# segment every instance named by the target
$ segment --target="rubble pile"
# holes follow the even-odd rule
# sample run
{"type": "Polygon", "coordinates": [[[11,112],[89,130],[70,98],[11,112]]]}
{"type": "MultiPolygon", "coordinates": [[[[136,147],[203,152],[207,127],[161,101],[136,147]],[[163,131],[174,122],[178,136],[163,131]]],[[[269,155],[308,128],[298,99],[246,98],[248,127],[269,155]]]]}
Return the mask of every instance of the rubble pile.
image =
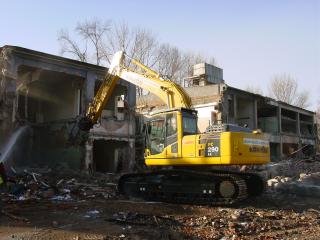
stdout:
{"type": "MultiPolygon", "coordinates": [[[[111,174],[94,173],[94,175],[63,169],[35,168],[13,170],[7,185],[7,191],[0,196],[5,203],[0,213],[0,240],[4,236],[10,239],[141,239],[205,239],[227,240],[280,239],[319,239],[320,227],[320,221],[319,198],[311,198],[278,194],[280,187],[269,188],[272,192],[251,200],[229,207],[221,207],[172,204],[123,200],[116,197],[116,185],[119,175],[111,174]]],[[[320,177],[319,171],[316,169],[317,161],[302,161],[303,169],[310,169],[306,173],[290,172],[285,176],[273,176],[280,183],[289,185],[293,182],[299,182],[309,186],[316,186],[320,177]]],[[[288,163],[283,161],[279,165],[288,163]]]]}
{"type": "Polygon", "coordinates": [[[172,215],[166,215],[162,216],[150,214],[145,214],[133,212],[119,212],[110,217],[106,221],[121,225],[124,231],[124,235],[128,235],[132,229],[138,226],[160,227],[162,229],[170,229],[181,234],[179,239],[221,239],[225,240],[230,239],[277,239],[285,237],[289,234],[294,235],[300,233],[296,230],[303,227],[308,228],[317,222],[317,218],[320,216],[318,211],[313,209],[299,213],[295,213],[291,211],[286,211],[282,210],[278,211],[249,208],[239,209],[219,208],[215,211],[207,214],[203,216],[195,215],[176,216],[172,215]]]}
{"type": "Polygon", "coordinates": [[[320,159],[319,155],[312,157],[314,158],[297,160],[297,159],[284,160],[280,162],[267,165],[264,171],[264,175],[266,175],[268,179],[267,184],[270,191],[282,192],[287,193],[291,193],[299,195],[310,196],[320,196],[320,159]]]}
{"type": "Polygon", "coordinates": [[[104,199],[114,198],[116,194],[116,177],[112,174],[99,174],[89,175],[85,173],[68,171],[59,171],[46,168],[42,168],[32,169],[32,168],[16,170],[12,168],[12,172],[8,178],[6,186],[6,191],[3,191],[2,196],[2,201],[8,202],[38,200],[67,201],[73,201],[99,198],[104,199]]]}
{"type": "Polygon", "coordinates": [[[277,239],[283,235],[283,233],[278,235],[273,233],[280,231],[290,231],[290,228],[293,228],[305,226],[310,226],[308,220],[310,219],[303,214],[294,214],[289,217],[274,211],[257,211],[248,209],[231,211],[228,209],[220,209],[221,214],[215,216],[206,216],[198,218],[186,218],[184,221],[184,231],[195,237],[198,237],[202,239],[246,239],[249,237],[255,237],[261,239],[277,239]],[[220,215],[225,213],[225,217],[220,215]]]}
{"type": "Polygon", "coordinates": [[[307,174],[311,173],[320,172],[320,156],[318,155],[317,155],[312,158],[308,159],[294,159],[284,160],[276,163],[272,163],[268,165],[267,166],[265,170],[266,170],[269,178],[272,178],[278,176],[294,177],[298,177],[301,173],[305,173],[307,174]]]}

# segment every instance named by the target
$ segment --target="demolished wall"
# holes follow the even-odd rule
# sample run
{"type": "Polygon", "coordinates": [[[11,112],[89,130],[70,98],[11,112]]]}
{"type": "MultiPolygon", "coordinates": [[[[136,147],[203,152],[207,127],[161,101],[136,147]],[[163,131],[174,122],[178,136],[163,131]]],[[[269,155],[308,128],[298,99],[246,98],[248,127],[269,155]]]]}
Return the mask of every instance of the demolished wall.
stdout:
{"type": "Polygon", "coordinates": [[[3,48],[0,51],[0,110],[0,154],[1,152],[0,160],[6,158],[7,162],[12,164],[20,160],[20,163],[23,158],[27,160],[30,155],[30,151],[29,138],[32,134],[32,130],[28,128],[21,128],[19,123],[16,121],[15,114],[16,103],[15,98],[16,81],[17,77],[15,69],[14,60],[12,57],[11,50],[3,48]],[[12,139],[9,138],[12,136],[12,139]]]}
{"type": "MultiPolygon", "coordinates": [[[[106,69],[101,67],[64,58],[18,47],[6,46],[1,49],[2,54],[0,58],[1,69],[0,126],[0,152],[5,152],[4,148],[12,139],[15,132],[24,126],[29,126],[27,131],[19,135],[19,141],[24,143],[22,147],[15,143],[15,150],[6,158],[12,158],[10,165],[23,164],[29,166],[46,165],[50,166],[63,165],[75,169],[85,169],[88,165],[87,161],[93,153],[87,151],[85,145],[70,145],[69,137],[76,124],[76,119],[79,114],[84,114],[89,103],[94,96],[96,82],[103,80],[106,69]]],[[[116,87],[115,92],[104,111],[112,114],[102,116],[101,124],[90,133],[90,138],[112,141],[114,143],[107,146],[108,151],[116,154],[111,159],[105,157],[104,161],[113,161],[117,156],[125,161],[134,162],[134,155],[129,154],[135,144],[122,144],[134,142],[134,120],[132,110],[135,104],[135,88],[124,82],[120,81],[116,87]],[[115,100],[119,95],[123,96],[124,108],[120,110],[115,107],[115,100]]],[[[122,165],[129,166],[128,162],[122,165]]],[[[102,171],[109,171],[107,168],[102,171]]]]}
{"type": "Polygon", "coordinates": [[[1,109],[0,114],[0,133],[2,137],[0,139],[0,146],[3,146],[6,141],[5,135],[6,137],[10,131],[11,133],[13,129],[12,115],[14,102],[14,86],[9,86],[12,85],[12,81],[14,81],[14,77],[12,73],[10,75],[10,62],[9,58],[10,54],[6,49],[2,49],[0,53],[0,71],[1,69],[0,76],[0,105],[1,109]]]}

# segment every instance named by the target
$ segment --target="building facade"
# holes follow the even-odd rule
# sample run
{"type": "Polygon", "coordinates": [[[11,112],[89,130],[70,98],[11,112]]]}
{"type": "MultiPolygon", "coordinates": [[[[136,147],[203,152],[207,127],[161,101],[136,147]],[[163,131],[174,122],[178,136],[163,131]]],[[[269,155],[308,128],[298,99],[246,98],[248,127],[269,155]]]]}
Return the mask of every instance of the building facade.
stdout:
{"type": "Polygon", "coordinates": [[[85,113],[89,103],[93,98],[105,76],[106,68],[28,49],[12,46],[3,46],[0,50],[0,147],[2,161],[6,161],[8,165],[45,165],[50,166],[63,164],[75,169],[89,169],[94,171],[109,172],[127,171],[134,164],[135,154],[135,117],[134,113],[135,101],[135,86],[120,80],[104,110],[99,124],[95,125],[84,142],[78,141],[76,145],[69,142],[70,135],[75,129],[76,120],[78,116],[85,113]]]}

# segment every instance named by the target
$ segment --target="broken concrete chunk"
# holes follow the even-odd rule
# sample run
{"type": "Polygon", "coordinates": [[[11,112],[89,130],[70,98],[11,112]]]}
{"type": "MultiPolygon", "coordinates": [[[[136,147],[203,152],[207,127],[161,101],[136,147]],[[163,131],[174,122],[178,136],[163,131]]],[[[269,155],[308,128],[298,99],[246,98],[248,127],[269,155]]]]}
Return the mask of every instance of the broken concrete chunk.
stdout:
{"type": "Polygon", "coordinates": [[[318,195],[319,191],[318,186],[320,186],[320,162],[316,159],[304,159],[300,160],[294,159],[289,159],[291,160],[282,161],[278,163],[272,163],[266,166],[263,175],[265,176],[269,176],[270,179],[267,180],[267,185],[270,191],[276,191],[280,193],[284,193],[295,194],[305,196],[309,196],[318,195]]]}
{"type": "Polygon", "coordinates": [[[274,183],[278,183],[278,180],[276,179],[269,179],[267,182],[268,187],[272,187],[276,184],[274,183]]]}

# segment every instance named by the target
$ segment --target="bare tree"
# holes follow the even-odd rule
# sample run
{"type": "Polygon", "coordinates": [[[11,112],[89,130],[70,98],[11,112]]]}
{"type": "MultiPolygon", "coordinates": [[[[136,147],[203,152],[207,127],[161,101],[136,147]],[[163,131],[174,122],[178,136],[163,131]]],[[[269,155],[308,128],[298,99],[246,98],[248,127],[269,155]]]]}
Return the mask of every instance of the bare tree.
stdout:
{"type": "Polygon", "coordinates": [[[158,42],[154,34],[151,32],[145,29],[141,28],[135,28],[134,31],[134,38],[131,53],[132,56],[144,64],[150,67],[152,67],[159,61],[158,48],[159,43],[158,42]]]}
{"type": "Polygon", "coordinates": [[[144,64],[152,67],[155,63],[157,61],[156,54],[158,42],[154,34],[150,31],[146,29],[142,28],[130,28],[127,23],[123,22],[124,23],[117,23],[113,24],[112,29],[108,37],[108,48],[110,53],[113,53],[117,51],[121,50],[125,51],[127,55],[138,60],[144,64]]]}
{"type": "Polygon", "coordinates": [[[167,78],[178,83],[180,83],[179,74],[183,67],[183,55],[181,51],[176,47],[174,47],[169,44],[161,44],[159,48],[158,55],[159,53],[159,60],[157,63],[156,70],[165,78],[167,78]]]}
{"type": "MultiPolygon", "coordinates": [[[[146,29],[142,28],[130,28],[127,23],[123,22],[118,24],[113,24],[111,33],[108,38],[108,44],[109,52],[113,53],[120,50],[124,50],[128,56],[136,59],[145,65],[152,67],[158,62],[159,58],[157,51],[158,49],[158,42],[154,34],[150,31],[146,29]]],[[[142,95],[144,90],[137,86],[137,94],[142,95]]]]}
{"type": "Polygon", "coordinates": [[[279,75],[275,75],[271,81],[269,91],[270,91],[270,95],[276,99],[277,100],[281,101],[303,108],[305,108],[309,106],[308,100],[308,95],[306,92],[298,90],[298,84],[296,80],[289,75],[287,74],[283,74],[279,75]]]}
{"type": "Polygon", "coordinates": [[[110,35],[108,37],[108,51],[112,53],[115,53],[116,51],[123,50],[127,52],[130,47],[132,39],[132,34],[129,27],[127,23],[122,23],[120,24],[113,24],[110,35]]]}
{"type": "MultiPolygon", "coordinates": [[[[162,76],[170,79],[178,83],[181,83],[182,79],[190,74],[193,64],[201,62],[205,62],[215,63],[215,58],[210,58],[207,62],[206,58],[199,54],[190,53],[186,54],[181,51],[180,49],[169,44],[160,44],[153,33],[143,28],[130,28],[128,24],[124,22],[116,24],[113,24],[111,32],[108,36],[108,42],[109,52],[114,52],[120,49],[125,51],[130,56],[136,59],[159,72],[162,76]]],[[[138,95],[141,95],[142,90],[138,88],[138,95]]]]}
{"type": "Polygon", "coordinates": [[[69,54],[77,60],[84,62],[87,62],[88,58],[87,53],[87,43],[84,44],[84,47],[81,47],[80,44],[70,38],[69,33],[67,30],[60,30],[60,32],[58,34],[58,42],[59,40],[61,46],[60,53],[61,55],[68,54],[69,54]]]}
{"type": "Polygon", "coordinates": [[[95,54],[94,58],[97,65],[100,65],[102,60],[107,57],[106,49],[104,41],[105,41],[105,37],[106,33],[110,30],[110,22],[106,22],[104,23],[99,20],[95,20],[91,21],[86,21],[82,23],[78,23],[76,30],[79,35],[82,36],[85,41],[89,41],[92,45],[94,50],[94,54],[95,54]]]}
{"type": "Polygon", "coordinates": [[[61,46],[60,55],[69,54],[74,57],[78,60],[85,62],[92,62],[98,65],[102,65],[102,60],[108,60],[108,55],[106,50],[105,41],[106,35],[110,28],[110,23],[108,22],[103,23],[99,20],[94,20],[90,21],[86,21],[82,23],[78,23],[77,27],[75,29],[77,36],[82,38],[82,44],[80,44],[71,38],[67,30],[61,30],[58,34],[58,40],[61,46]],[[93,52],[93,56],[90,56],[88,52],[93,52]]]}
{"type": "Polygon", "coordinates": [[[297,107],[305,108],[309,106],[310,105],[309,102],[309,95],[307,91],[304,90],[299,92],[298,93],[294,102],[294,105],[299,106],[297,107]]]}
{"type": "MultiPolygon", "coordinates": [[[[58,35],[58,39],[61,45],[61,54],[68,54],[81,61],[88,62],[92,62],[98,65],[110,64],[111,58],[116,51],[124,50],[127,55],[156,70],[163,76],[172,80],[180,84],[185,77],[192,75],[192,66],[197,63],[205,62],[215,64],[216,62],[214,58],[207,58],[200,54],[196,54],[191,52],[185,53],[178,48],[169,44],[159,44],[156,36],[150,31],[146,29],[138,27],[131,27],[126,23],[117,23],[103,22],[99,20],[80,22],[75,29],[76,36],[84,40],[79,43],[72,39],[67,31],[60,31],[58,35]]],[[[137,92],[139,96],[145,92],[137,85],[137,92]]]]}

